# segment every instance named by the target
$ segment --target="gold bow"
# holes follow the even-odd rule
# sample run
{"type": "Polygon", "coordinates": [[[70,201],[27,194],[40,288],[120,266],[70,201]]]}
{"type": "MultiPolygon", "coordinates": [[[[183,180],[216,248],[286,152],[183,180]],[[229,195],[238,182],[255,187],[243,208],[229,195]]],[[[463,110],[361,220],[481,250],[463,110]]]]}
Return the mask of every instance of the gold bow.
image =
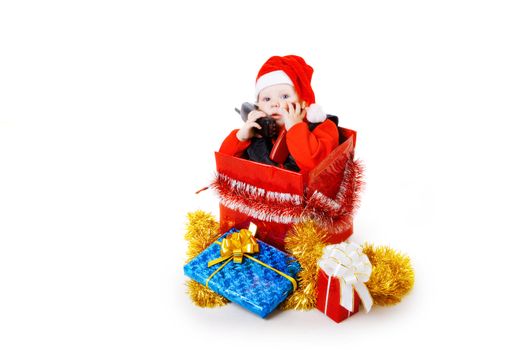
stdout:
{"type": "Polygon", "coordinates": [[[206,281],[206,287],[208,287],[208,283],[213,277],[217,273],[232,260],[236,263],[242,263],[243,257],[245,257],[273,271],[282,276],[291,282],[293,287],[294,292],[297,288],[297,283],[295,279],[257,259],[249,255],[250,254],[259,253],[259,246],[256,240],[253,236],[250,230],[242,229],[238,232],[236,232],[225,238],[220,242],[222,243],[216,242],[214,243],[221,245],[220,256],[219,258],[212,260],[208,262],[208,268],[223,261],[226,261],[208,277],[206,281]]]}
{"type": "Polygon", "coordinates": [[[208,262],[208,268],[223,261],[232,258],[234,263],[241,263],[245,254],[253,254],[259,252],[259,246],[257,242],[250,231],[246,229],[242,229],[238,232],[236,232],[225,238],[221,241],[220,257],[208,262]]]}

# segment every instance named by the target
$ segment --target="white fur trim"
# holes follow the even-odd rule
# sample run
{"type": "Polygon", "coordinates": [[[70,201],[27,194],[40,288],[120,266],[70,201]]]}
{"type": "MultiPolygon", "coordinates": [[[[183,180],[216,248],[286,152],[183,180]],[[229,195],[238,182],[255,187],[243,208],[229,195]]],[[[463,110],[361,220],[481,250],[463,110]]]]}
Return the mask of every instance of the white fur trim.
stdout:
{"type": "Polygon", "coordinates": [[[311,104],[307,109],[307,115],[306,117],[309,122],[313,123],[317,123],[324,122],[327,118],[321,107],[317,104],[311,104]]]}
{"type": "Polygon", "coordinates": [[[255,87],[255,95],[257,100],[260,91],[267,87],[274,85],[281,84],[288,84],[294,86],[291,80],[285,72],[281,70],[278,70],[267,73],[263,75],[257,79],[255,87]]]}

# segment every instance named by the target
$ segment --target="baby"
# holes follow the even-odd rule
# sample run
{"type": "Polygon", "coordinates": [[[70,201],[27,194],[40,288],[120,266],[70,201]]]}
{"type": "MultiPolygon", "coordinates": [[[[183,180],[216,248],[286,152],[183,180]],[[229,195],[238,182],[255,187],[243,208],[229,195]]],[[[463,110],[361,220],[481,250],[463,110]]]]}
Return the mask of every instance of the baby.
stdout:
{"type": "Polygon", "coordinates": [[[222,143],[219,152],[285,168],[306,174],[324,159],[339,144],[339,135],[337,125],[324,114],[319,106],[315,104],[315,96],[311,86],[311,81],[313,70],[301,57],[293,55],[287,56],[273,56],[264,63],[259,72],[256,79],[255,90],[257,108],[248,114],[247,120],[242,127],[231,132],[222,143]],[[257,120],[263,117],[270,117],[275,120],[279,130],[278,134],[288,152],[281,164],[276,162],[272,152],[273,148],[279,143],[276,138],[264,138],[257,134],[255,129],[262,129],[257,120]]]}

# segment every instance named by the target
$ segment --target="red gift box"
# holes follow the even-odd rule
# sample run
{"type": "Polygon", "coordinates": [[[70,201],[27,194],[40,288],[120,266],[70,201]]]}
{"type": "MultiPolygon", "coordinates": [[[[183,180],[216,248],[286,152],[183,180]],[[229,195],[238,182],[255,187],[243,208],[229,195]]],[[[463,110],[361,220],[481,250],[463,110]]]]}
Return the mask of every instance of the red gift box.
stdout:
{"type": "Polygon", "coordinates": [[[360,166],[353,162],[356,132],[348,129],[341,129],[346,140],[315,168],[311,171],[309,176],[277,167],[259,163],[217,152],[215,153],[217,173],[218,173],[214,186],[220,198],[220,217],[221,231],[228,231],[231,227],[244,228],[250,222],[254,222],[258,228],[258,238],[280,249],[284,249],[284,239],[293,224],[300,222],[306,217],[316,217],[318,224],[329,232],[328,243],[337,243],[346,240],[353,232],[352,211],[357,201],[358,187],[355,180],[360,176],[360,166]],[[335,174],[330,172],[335,163],[340,164],[350,162],[350,166],[335,174]],[[341,192],[341,183],[352,184],[341,192]],[[341,208],[336,212],[331,212],[332,208],[341,208]],[[345,174],[351,179],[344,179],[345,174]]]}
{"type": "Polygon", "coordinates": [[[317,301],[317,309],[324,313],[333,320],[338,323],[341,322],[359,311],[360,299],[356,291],[354,289],[354,298],[353,311],[350,311],[341,305],[341,296],[340,283],[338,278],[329,276],[321,269],[319,269],[318,278],[318,284],[317,288],[318,292],[317,301]]]}

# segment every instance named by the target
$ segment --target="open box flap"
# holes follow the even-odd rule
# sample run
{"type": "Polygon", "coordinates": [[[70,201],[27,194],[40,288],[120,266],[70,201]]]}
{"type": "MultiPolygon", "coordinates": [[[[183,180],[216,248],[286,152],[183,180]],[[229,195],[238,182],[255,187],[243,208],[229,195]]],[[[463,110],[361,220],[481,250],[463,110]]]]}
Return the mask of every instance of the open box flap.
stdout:
{"type": "Polygon", "coordinates": [[[340,145],[311,172],[309,178],[306,188],[306,207],[302,215],[311,218],[323,227],[329,229],[332,234],[340,234],[346,231],[352,226],[353,214],[359,203],[359,194],[363,186],[362,175],[363,171],[360,162],[354,160],[355,132],[350,130],[345,130],[348,134],[348,138],[340,145]]]}
{"type": "Polygon", "coordinates": [[[344,142],[335,149],[309,173],[309,176],[307,184],[307,197],[318,191],[329,197],[334,199],[343,180],[344,172],[347,163],[353,161],[355,144],[356,132],[346,129],[348,136],[344,142]]]}

